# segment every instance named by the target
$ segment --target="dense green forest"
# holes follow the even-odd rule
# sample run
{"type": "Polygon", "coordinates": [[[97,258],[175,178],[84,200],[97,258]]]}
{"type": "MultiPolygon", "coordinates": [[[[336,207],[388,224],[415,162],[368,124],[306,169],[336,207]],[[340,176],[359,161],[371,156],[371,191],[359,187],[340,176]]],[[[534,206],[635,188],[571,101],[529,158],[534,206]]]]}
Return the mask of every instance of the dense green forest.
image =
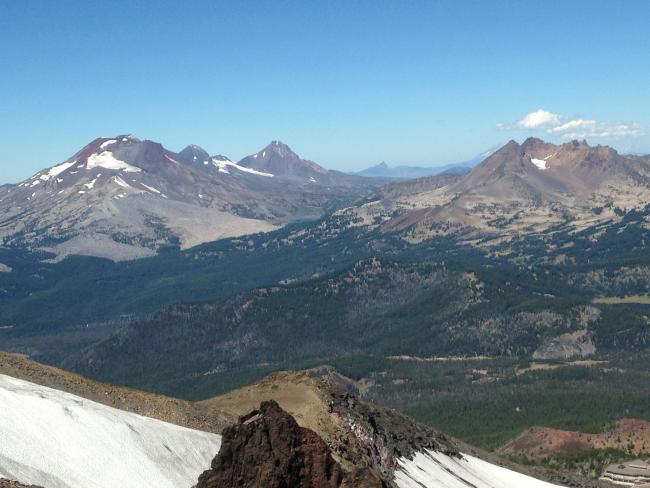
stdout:
{"type": "Polygon", "coordinates": [[[45,256],[8,248],[0,249],[0,260],[14,270],[0,276],[0,348],[29,353],[34,358],[106,380],[193,399],[207,398],[256,380],[275,370],[313,368],[327,363],[354,380],[368,380],[371,386],[363,391],[368,398],[400,409],[429,424],[469,442],[493,449],[533,424],[595,432],[624,415],[650,419],[647,360],[650,337],[650,306],[645,299],[650,290],[650,255],[646,249],[648,210],[625,215],[622,222],[577,232],[560,228],[545,236],[528,236],[491,246],[489,236],[473,246],[445,236],[414,245],[397,235],[337,225],[334,215],[319,222],[290,226],[270,234],[218,241],[185,251],[169,248],[156,257],[121,263],[86,257],[70,257],[59,263],[44,262],[45,256]],[[520,374],[515,373],[556,338],[583,332],[595,350],[589,355],[607,362],[605,366],[587,367],[557,360],[563,367],[520,374]],[[466,358],[461,360],[429,361],[432,356],[466,358]]]}
{"type": "Polygon", "coordinates": [[[542,426],[596,433],[609,429],[615,420],[628,417],[650,420],[650,372],[647,367],[648,352],[632,354],[614,354],[600,356],[604,363],[586,366],[557,363],[557,369],[531,371],[524,374],[515,374],[522,365],[520,361],[501,358],[477,360],[423,362],[417,361],[405,361],[367,360],[365,368],[358,366],[359,360],[334,362],[336,369],[356,379],[371,378],[373,386],[366,394],[371,400],[403,410],[415,418],[475,445],[491,449],[497,448],[531,426],[542,426]]]}

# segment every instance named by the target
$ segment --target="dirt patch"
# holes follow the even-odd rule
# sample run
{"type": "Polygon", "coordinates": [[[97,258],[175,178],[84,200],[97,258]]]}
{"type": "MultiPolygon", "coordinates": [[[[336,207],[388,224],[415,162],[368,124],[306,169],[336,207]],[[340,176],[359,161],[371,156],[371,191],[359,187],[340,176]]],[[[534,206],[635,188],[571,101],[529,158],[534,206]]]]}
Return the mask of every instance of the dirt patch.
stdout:
{"type": "Polygon", "coordinates": [[[564,360],[587,357],[596,353],[596,348],[591,335],[587,330],[580,330],[574,332],[563,334],[547,341],[536,350],[533,355],[533,359],[556,360],[564,360]]]}
{"type": "Polygon", "coordinates": [[[601,304],[639,304],[650,305],[650,296],[644,295],[633,295],[635,296],[613,297],[599,297],[594,299],[592,303],[601,304]]]}
{"type": "Polygon", "coordinates": [[[627,451],[635,455],[650,452],[650,422],[636,419],[623,419],[618,421],[613,429],[606,432],[594,434],[540,427],[532,428],[501,448],[499,453],[518,456],[524,456],[530,459],[543,459],[555,455],[591,449],[603,449],[612,448],[627,451]]]}

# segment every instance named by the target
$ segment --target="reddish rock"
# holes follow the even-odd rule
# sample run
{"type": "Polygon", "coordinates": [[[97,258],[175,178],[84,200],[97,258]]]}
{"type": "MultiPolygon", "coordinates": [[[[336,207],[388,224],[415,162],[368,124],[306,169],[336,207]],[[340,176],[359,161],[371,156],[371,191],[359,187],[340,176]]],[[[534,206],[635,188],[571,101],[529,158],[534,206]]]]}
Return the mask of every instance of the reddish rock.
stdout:
{"type": "Polygon", "coordinates": [[[226,429],[223,434],[223,439],[220,451],[213,461],[211,469],[204,472],[200,477],[196,488],[329,488],[358,485],[343,470],[333,458],[326,444],[315,432],[299,426],[292,416],[283,411],[274,400],[261,403],[260,409],[240,418],[239,423],[226,429]]]}
{"type": "Polygon", "coordinates": [[[26,485],[19,483],[19,482],[6,479],[2,478],[4,479],[0,479],[0,488],[43,488],[33,485],[26,485]]]}

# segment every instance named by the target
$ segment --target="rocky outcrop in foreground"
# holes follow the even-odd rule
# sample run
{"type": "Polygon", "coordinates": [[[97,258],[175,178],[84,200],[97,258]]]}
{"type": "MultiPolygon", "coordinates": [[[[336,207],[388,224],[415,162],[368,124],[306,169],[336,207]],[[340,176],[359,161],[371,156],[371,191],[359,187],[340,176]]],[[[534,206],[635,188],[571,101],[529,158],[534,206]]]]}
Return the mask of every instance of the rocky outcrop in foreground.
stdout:
{"type": "Polygon", "coordinates": [[[19,482],[6,479],[0,479],[0,488],[43,488],[33,485],[26,485],[19,483],[19,482]]]}
{"type": "Polygon", "coordinates": [[[223,433],[222,447],[212,463],[212,467],[200,476],[197,488],[223,488],[228,487],[251,488],[333,488],[338,487],[353,488],[382,488],[382,482],[372,472],[348,473],[334,460],[327,445],[314,431],[299,426],[293,417],[280,408],[276,401],[266,401],[261,404],[260,408],[240,418],[238,424],[225,429],[223,433]]]}

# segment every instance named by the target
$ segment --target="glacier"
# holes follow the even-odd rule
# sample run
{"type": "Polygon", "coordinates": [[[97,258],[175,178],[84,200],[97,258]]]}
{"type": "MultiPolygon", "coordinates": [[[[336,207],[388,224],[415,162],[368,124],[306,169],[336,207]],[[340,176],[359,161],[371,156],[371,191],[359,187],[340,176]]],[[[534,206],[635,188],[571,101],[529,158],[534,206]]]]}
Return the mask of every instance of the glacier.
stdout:
{"type": "Polygon", "coordinates": [[[395,482],[399,488],[561,488],[560,485],[551,484],[496,465],[466,454],[462,454],[458,457],[453,457],[440,452],[425,450],[414,455],[413,459],[403,458],[398,459],[398,467],[395,472],[395,482]]]}
{"type": "Polygon", "coordinates": [[[51,488],[140,488],[144,487],[175,488],[193,486],[202,472],[210,467],[210,463],[219,450],[222,438],[218,435],[190,429],[113,408],[67,393],[0,374],[0,478],[7,478],[51,488]]]}

